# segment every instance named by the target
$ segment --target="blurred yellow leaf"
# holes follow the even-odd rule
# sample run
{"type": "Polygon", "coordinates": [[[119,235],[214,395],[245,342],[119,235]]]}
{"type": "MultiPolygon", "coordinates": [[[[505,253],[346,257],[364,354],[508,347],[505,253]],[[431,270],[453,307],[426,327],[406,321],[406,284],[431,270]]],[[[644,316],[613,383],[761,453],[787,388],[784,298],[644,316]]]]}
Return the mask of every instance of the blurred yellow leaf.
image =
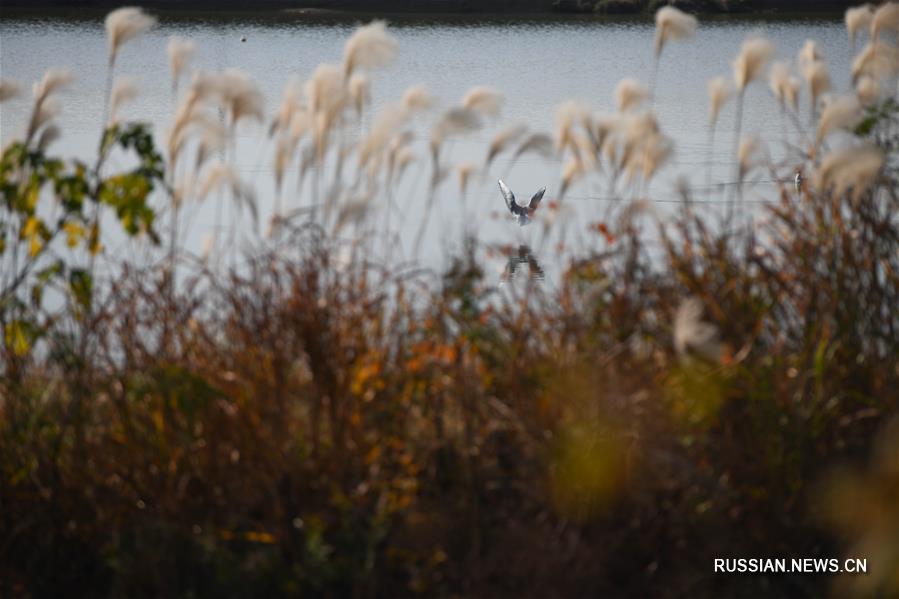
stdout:
{"type": "Polygon", "coordinates": [[[63,228],[66,234],[66,242],[69,248],[74,248],[85,234],[85,230],[83,226],[78,223],[72,222],[66,222],[63,228]]]}

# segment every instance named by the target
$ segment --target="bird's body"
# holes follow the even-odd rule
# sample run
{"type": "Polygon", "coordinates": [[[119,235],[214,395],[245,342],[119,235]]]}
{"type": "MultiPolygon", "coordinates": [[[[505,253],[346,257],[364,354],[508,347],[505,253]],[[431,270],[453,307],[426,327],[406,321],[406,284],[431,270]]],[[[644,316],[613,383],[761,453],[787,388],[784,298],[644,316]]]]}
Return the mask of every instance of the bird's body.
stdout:
{"type": "Polygon", "coordinates": [[[803,178],[802,173],[797,171],[794,178],[794,185],[797,192],[802,190],[803,178]]]}
{"type": "Polygon", "coordinates": [[[541,189],[533,195],[527,204],[522,204],[517,200],[512,192],[502,180],[498,180],[499,187],[508,209],[512,215],[516,217],[519,225],[524,226],[530,223],[532,216],[539,206],[545,192],[545,188],[541,189]]]}

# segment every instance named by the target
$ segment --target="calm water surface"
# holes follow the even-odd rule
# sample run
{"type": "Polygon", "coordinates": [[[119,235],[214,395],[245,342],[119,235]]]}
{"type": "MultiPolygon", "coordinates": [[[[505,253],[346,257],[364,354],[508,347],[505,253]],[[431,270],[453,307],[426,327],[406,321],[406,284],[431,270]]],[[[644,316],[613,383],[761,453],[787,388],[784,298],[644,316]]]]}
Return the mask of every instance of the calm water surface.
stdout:
{"type": "MultiPolygon", "coordinates": [[[[556,107],[567,99],[579,99],[597,110],[613,110],[615,85],[625,76],[649,81],[652,67],[653,28],[650,22],[575,18],[563,20],[402,21],[391,24],[401,48],[396,63],[374,75],[374,107],[398,98],[409,85],[423,83],[448,107],[474,85],[491,85],[507,95],[501,123],[523,122],[536,130],[553,131],[556,107]]],[[[288,18],[236,17],[216,20],[160,19],[160,24],[147,35],[122,47],[115,73],[135,78],[142,95],[123,110],[122,118],[150,121],[159,134],[168,128],[173,110],[166,44],[172,34],[190,38],[198,45],[194,64],[205,71],[236,67],[250,73],[265,93],[268,113],[276,111],[284,84],[292,75],[305,79],[319,63],[340,61],[343,44],[359,21],[315,21],[299,16],[288,18]]],[[[774,21],[746,20],[702,22],[696,38],[666,46],[658,75],[655,108],[664,132],[676,140],[676,157],[653,182],[650,191],[661,215],[675,207],[674,180],[683,175],[698,189],[705,185],[708,154],[707,80],[716,75],[730,76],[731,64],[746,36],[761,33],[775,43],[779,59],[795,63],[795,55],[806,39],[815,39],[823,50],[837,90],[847,90],[849,54],[847,37],[840,19],[774,21]]],[[[78,78],[65,95],[60,123],[65,135],[53,148],[65,156],[93,156],[101,123],[107,46],[101,17],[93,20],[6,18],[0,20],[0,76],[27,86],[51,66],[68,66],[78,78]]],[[[501,176],[522,196],[545,184],[550,199],[559,187],[561,164],[527,156],[514,164],[498,159],[484,178],[474,181],[462,203],[454,177],[443,186],[418,258],[429,265],[439,265],[447,247],[457,243],[463,227],[477,232],[486,241],[537,247],[541,231],[538,227],[520,229],[497,215],[503,206],[494,181],[501,176]]],[[[242,176],[256,187],[264,220],[272,208],[271,146],[265,142],[264,128],[249,126],[240,131],[237,160],[242,176]]],[[[569,218],[565,239],[571,246],[585,237],[588,223],[599,219],[606,204],[604,178],[593,177],[574,186],[565,200],[569,218]]],[[[782,121],[764,80],[747,92],[743,132],[767,140],[772,156],[781,152],[782,121]]],[[[424,210],[426,173],[411,172],[396,199],[402,214],[391,217],[402,226],[403,255],[408,257],[424,210]]],[[[731,180],[733,104],[722,112],[712,163],[713,183],[731,180]]],[[[22,134],[29,111],[29,98],[22,97],[2,105],[0,136],[2,143],[22,134]]],[[[481,161],[497,124],[493,125],[452,145],[452,161],[481,161]]],[[[196,250],[215,220],[209,204],[194,209],[187,245],[196,250]]],[[[747,199],[772,197],[773,184],[767,174],[747,192],[747,199]]],[[[308,190],[288,194],[288,206],[308,204],[308,190]]],[[[534,253],[548,266],[552,243],[534,253]]],[[[506,259],[496,259],[497,273],[507,267],[506,259]]],[[[422,139],[428,135],[422,122],[422,139]]]]}

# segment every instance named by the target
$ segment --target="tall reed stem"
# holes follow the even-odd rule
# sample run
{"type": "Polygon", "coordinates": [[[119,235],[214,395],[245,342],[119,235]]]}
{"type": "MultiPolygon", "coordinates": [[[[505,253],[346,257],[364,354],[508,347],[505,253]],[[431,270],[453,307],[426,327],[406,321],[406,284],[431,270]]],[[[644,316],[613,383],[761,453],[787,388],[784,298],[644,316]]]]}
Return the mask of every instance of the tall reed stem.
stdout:
{"type": "MultiPolygon", "coordinates": [[[[734,172],[734,185],[739,196],[742,197],[742,179],[740,175],[739,152],[742,123],[743,103],[745,89],[741,89],[738,94],[736,105],[736,117],[732,157],[735,161],[734,172]]],[[[729,226],[733,216],[734,200],[734,189],[732,186],[728,201],[726,225],[729,226]]]]}

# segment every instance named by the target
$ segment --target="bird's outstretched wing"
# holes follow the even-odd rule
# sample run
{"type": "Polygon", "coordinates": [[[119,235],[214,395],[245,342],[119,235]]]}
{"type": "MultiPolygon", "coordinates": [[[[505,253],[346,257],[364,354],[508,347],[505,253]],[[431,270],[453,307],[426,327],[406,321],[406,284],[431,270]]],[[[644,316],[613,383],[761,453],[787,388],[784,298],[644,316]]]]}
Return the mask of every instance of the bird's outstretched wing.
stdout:
{"type": "Polygon", "coordinates": [[[528,213],[533,214],[538,207],[545,193],[546,189],[545,187],[534,194],[530,200],[528,207],[528,213]]]}
{"type": "Polygon", "coordinates": [[[500,179],[498,182],[499,187],[503,197],[508,209],[509,209],[514,215],[515,211],[513,207],[516,203],[514,195],[504,182],[500,179]]]}

